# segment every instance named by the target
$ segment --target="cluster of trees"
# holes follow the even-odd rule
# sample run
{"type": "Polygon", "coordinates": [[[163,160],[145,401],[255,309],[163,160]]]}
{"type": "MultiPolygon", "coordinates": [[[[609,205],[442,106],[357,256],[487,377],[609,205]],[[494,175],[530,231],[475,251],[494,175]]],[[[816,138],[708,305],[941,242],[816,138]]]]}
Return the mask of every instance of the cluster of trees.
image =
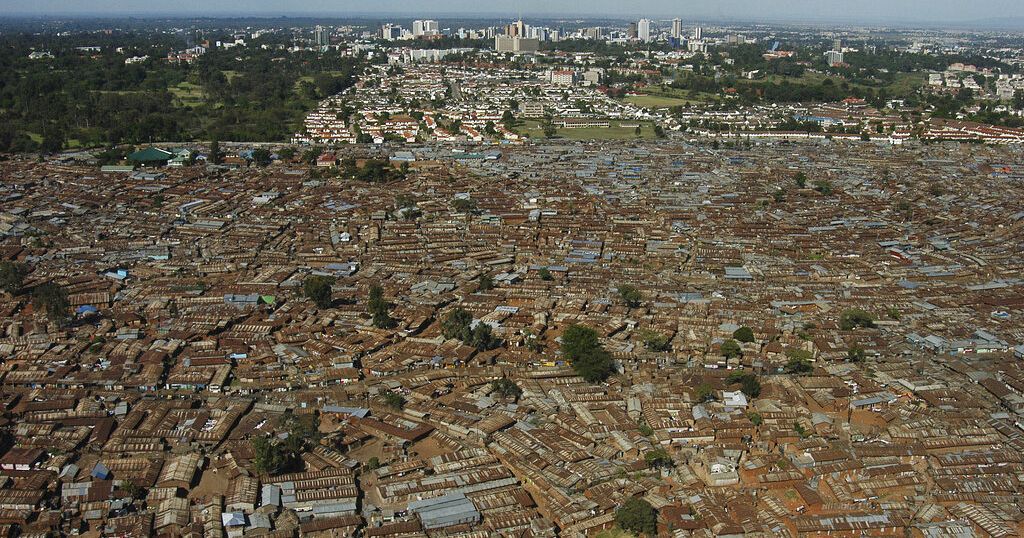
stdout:
{"type": "MultiPolygon", "coordinates": [[[[159,31],[118,36],[134,54],[152,57],[144,63],[128,65],[112,44],[97,53],[84,54],[74,50],[75,36],[47,36],[44,43],[39,35],[13,34],[0,39],[0,152],[58,151],[73,145],[88,147],[216,138],[241,141],[284,141],[293,133],[308,110],[323,96],[337,93],[353,85],[364,58],[344,58],[340,54],[286,53],[254,46],[228,51],[213,49],[192,65],[171,63],[161,59],[169,49],[185,48],[186,43],[159,31]],[[28,60],[30,51],[44,47],[55,54],[55,59],[28,60]],[[313,92],[299,82],[311,76],[313,92]]],[[[92,34],[101,43],[107,38],[92,34]]]]}
{"type": "Polygon", "coordinates": [[[404,396],[397,392],[391,391],[383,393],[382,397],[385,405],[395,410],[401,410],[407,401],[404,396]]]}
{"type": "Polygon", "coordinates": [[[811,363],[813,357],[812,353],[801,349],[792,348],[785,350],[788,360],[784,368],[785,373],[799,375],[809,373],[813,371],[813,367],[811,363]]]}
{"type": "Polygon", "coordinates": [[[640,306],[644,298],[642,293],[634,286],[626,284],[622,284],[618,286],[617,291],[621,299],[628,307],[633,308],[640,306]]]}
{"type": "Polygon", "coordinates": [[[460,213],[474,213],[477,209],[477,204],[470,199],[462,198],[457,198],[452,201],[451,205],[454,210],[460,213]]]}
{"type": "MultiPolygon", "coordinates": [[[[52,281],[37,285],[30,290],[32,303],[35,309],[46,313],[48,319],[52,322],[62,324],[68,320],[70,305],[67,292],[63,287],[52,281]]],[[[25,278],[31,273],[31,269],[28,265],[4,260],[0,265],[0,290],[12,296],[19,296],[26,291],[24,283],[25,278]]]]}
{"type": "Polygon", "coordinates": [[[645,500],[639,497],[630,497],[615,513],[615,521],[618,526],[624,530],[640,535],[644,535],[648,537],[654,537],[657,533],[657,513],[653,506],[645,500]]]}
{"type": "Polygon", "coordinates": [[[843,330],[853,330],[859,328],[871,328],[875,327],[875,318],[869,313],[861,309],[854,308],[843,311],[840,318],[840,328],[843,330]]]}
{"type": "Polygon", "coordinates": [[[355,158],[347,158],[341,161],[341,165],[339,169],[339,176],[347,178],[372,183],[386,183],[392,181],[404,179],[408,173],[408,163],[403,163],[399,169],[395,169],[388,160],[378,159],[367,159],[360,168],[355,158]]]}
{"type": "Polygon", "coordinates": [[[672,347],[671,342],[672,336],[668,334],[664,334],[652,331],[644,331],[641,335],[644,346],[647,350],[655,352],[664,352],[671,351],[672,347]]]}
{"type": "Polygon", "coordinates": [[[9,261],[4,261],[0,263],[0,289],[13,296],[18,295],[22,290],[25,277],[31,272],[27,265],[9,261]]]}
{"type": "Polygon", "coordinates": [[[314,302],[318,308],[324,309],[329,307],[333,304],[332,295],[332,288],[335,282],[335,278],[319,275],[313,275],[306,278],[303,282],[303,291],[305,296],[314,302]]]}
{"type": "Polygon", "coordinates": [[[562,335],[561,351],[564,358],[570,362],[577,374],[590,383],[603,382],[614,372],[614,365],[610,353],[604,349],[599,341],[597,332],[593,329],[580,325],[572,325],[562,335]]]}
{"type": "Polygon", "coordinates": [[[733,371],[729,376],[727,380],[730,385],[740,384],[740,390],[747,396],[751,398],[758,397],[761,391],[761,386],[759,380],[753,373],[737,371],[733,371]]]}
{"type": "Polygon", "coordinates": [[[288,414],[284,420],[284,428],[288,433],[287,437],[283,440],[268,436],[257,436],[251,440],[254,453],[253,466],[258,473],[270,475],[301,469],[303,465],[301,455],[320,439],[319,420],[315,415],[298,415],[288,414]]]}
{"type": "Polygon", "coordinates": [[[474,327],[472,314],[461,308],[457,308],[449,313],[441,322],[441,328],[443,336],[448,339],[459,339],[465,344],[473,347],[481,351],[492,349],[498,346],[501,342],[493,335],[491,327],[487,324],[479,321],[474,327]]]}
{"type": "Polygon", "coordinates": [[[502,378],[491,382],[491,392],[507,399],[517,400],[522,395],[523,391],[516,383],[507,378],[502,378]]]}

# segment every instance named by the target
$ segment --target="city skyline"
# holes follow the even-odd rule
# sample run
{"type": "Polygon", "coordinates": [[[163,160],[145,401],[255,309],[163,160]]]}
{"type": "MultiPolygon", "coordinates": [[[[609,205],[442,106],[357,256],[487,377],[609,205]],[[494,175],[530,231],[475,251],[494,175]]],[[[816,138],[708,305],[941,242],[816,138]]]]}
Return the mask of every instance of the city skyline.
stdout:
{"type": "MultiPolygon", "coordinates": [[[[362,2],[314,0],[303,2],[299,5],[272,0],[257,0],[247,5],[246,15],[267,16],[302,15],[364,17],[413,16],[559,16],[631,18],[680,16],[686,19],[735,21],[880,23],[1018,27],[1024,26],[1024,7],[1012,0],[982,0],[965,9],[962,3],[951,0],[932,2],[921,0],[904,0],[892,2],[869,0],[856,4],[834,1],[788,0],[767,5],[753,0],[729,0],[713,3],[688,1],[648,0],[630,3],[627,7],[609,0],[564,0],[549,2],[530,0],[486,6],[465,0],[441,0],[427,4],[405,0],[385,0],[371,7],[362,2]]],[[[137,0],[118,2],[110,0],[90,0],[79,2],[63,0],[43,0],[28,6],[20,2],[2,0],[0,6],[8,16],[106,16],[127,15],[240,16],[234,4],[220,0],[205,2],[191,0],[178,3],[173,11],[154,7],[150,3],[137,0]]]]}

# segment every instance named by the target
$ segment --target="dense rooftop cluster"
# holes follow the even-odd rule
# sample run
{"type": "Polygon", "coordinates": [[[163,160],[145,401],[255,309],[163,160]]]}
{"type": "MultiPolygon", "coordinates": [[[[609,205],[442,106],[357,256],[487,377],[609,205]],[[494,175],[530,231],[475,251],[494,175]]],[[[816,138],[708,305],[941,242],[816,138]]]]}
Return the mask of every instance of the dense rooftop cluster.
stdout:
{"type": "Polygon", "coordinates": [[[660,536],[1013,536],[1024,532],[1022,505],[1024,356],[1024,202],[1019,195],[1024,159],[1018,147],[747,142],[720,148],[665,141],[520,144],[484,152],[411,144],[399,152],[352,144],[313,167],[294,158],[262,167],[182,166],[134,172],[68,160],[11,159],[0,163],[0,388],[0,529],[5,535],[202,536],[588,536],[616,526],[660,536]],[[394,168],[380,183],[324,171],[336,163],[394,168]]]}

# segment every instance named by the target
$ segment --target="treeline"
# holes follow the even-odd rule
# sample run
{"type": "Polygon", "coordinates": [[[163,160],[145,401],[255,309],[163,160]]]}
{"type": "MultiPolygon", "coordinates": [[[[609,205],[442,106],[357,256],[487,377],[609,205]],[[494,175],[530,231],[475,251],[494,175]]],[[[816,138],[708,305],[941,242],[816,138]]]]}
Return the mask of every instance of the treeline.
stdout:
{"type": "Polygon", "coordinates": [[[193,65],[166,62],[167,38],[155,37],[149,42],[139,36],[125,36],[126,44],[137,54],[148,54],[151,58],[142,64],[125,65],[126,54],[118,53],[106,42],[100,52],[79,52],[74,47],[91,41],[79,37],[70,44],[47,45],[41,37],[12,36],[0,41],[0,152],[58,151],[73,146],[88,147],[214,138],[233,141],[284,141],[295,132],[306,112],[322,97],[343,91],[355,83],[364,60],[335,54],[293,53],[254,46],[227,51],[211,50],[193,65]],[[32,50],[50,50],[56,58],[33,60],[27,58],[32,50]]]}

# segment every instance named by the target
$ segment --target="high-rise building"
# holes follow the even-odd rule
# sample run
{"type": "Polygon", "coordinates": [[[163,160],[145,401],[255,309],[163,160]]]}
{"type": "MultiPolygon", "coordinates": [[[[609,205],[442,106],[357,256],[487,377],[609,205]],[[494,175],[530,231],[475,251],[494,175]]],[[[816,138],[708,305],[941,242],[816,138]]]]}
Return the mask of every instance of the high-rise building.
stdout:
{"type": "Polygon", "coordinates": [[[841,38],[837,38],[833,40],[833,45],[831,50],[838,52],[842,52],[843,50],[843,45],[842,40],[841,38]]]}
{"type": "Polygon", "coordinates": [[[653,40],[653,36],[652,21],[648,19],[640,19],[637,24],[637,38],[642,41],[649,42],[653,40]]]}
{"type": "Polygon", "coordinates": [[[636,39],[638,35],[638,22],[631,22],[629,27],[627,30],[627,39],[636,39]]]}
{"type": "Polygon", "coordinates": [[[831,66],[839,65],[844,63],[844,56],[843,52],[834,50],[830,50],[825,53],[826,62],[831,66]]]}
{"type": "Polygon", "coordinates": [[[672,22],[671,36],[676,39],[682,39],[682,20],[678,18],[674,18],[672,22]]]}
{"type": "Polygon", "coordinates": [[[505,35],[512,37],[527,37],[528,27],[521,19],[517,21],[506,26],[505,31],[505,35]]]}
{"type": "Polygon", "coordinates": [[[535,53],[539,50],[540,40],[536,39],[509,36],[507,35],[499,35],[495,37],[495,50],[498,52],[510,52],[516,54],[531,54],[535,53]]]}
{"type": "Polygon", "coordinates": [[[382,39],[389,41],[397,40],[401,37],[402,33],[402,28],[399,26],[391,24],[386,24],[382,26],[381,35],[382,39]]]}
{"type": "Polygon", "coordinates": [[[326,46],[330,44],[329,35],[329,31],[322,26],[319,25],[314,28],[314,42],[316,46],[322,47],[326,46]]]}
{"type": "Polygon", "coordinates": [[[413,36],[416,37],[439,35],[439,23],[435,20],[417,20],[413,22],[413,36]]]}
{"type": "Polygon", "coordinates": [[[694,28],[693,39],[697,41],[701,41],[703,37],[702,32],[702,27],[698,26],[694,28]]]}

